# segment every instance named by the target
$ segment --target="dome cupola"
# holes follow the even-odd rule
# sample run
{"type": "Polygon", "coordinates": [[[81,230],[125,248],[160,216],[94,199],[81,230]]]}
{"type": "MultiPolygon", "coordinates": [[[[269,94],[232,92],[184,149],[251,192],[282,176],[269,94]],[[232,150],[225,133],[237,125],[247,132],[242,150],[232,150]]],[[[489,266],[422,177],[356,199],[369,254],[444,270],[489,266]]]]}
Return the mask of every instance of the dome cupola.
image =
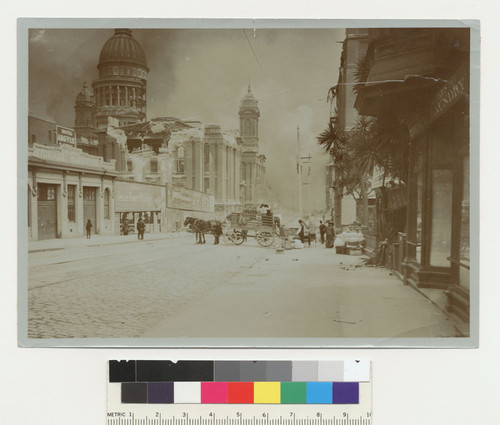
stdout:
{"type": "Polygon", "coordinates": [[[132,36],[132,31],[129,29],[115,29],[113,36],[105,42],[100,54],[98,68],[100,68],[107,65],[128,63],[142,66],[148,71],[146,56],[143,49],[138,42],[132,36]]]}

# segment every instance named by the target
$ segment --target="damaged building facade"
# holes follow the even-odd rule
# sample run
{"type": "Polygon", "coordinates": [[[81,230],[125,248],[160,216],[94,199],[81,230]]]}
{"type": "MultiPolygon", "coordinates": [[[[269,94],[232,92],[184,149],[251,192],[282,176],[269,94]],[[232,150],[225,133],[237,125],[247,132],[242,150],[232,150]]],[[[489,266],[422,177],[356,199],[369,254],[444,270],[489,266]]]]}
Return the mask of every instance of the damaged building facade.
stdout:
{"type": "Polygon", "coordinates": [[[170,117],[161,117],[147,120],[147,84],[149,69],[144,51],[129,29],[114,29],[114,35],[105,42],[99,56],[98,77],[89,85],[85,82],[76,96],[74,105],[75,117],[73,129],[30,115],[28,128],[29,164],[28,200],[30,240],[61,237],[79,237],[84,235],[84,223],[91,219],[93,232],[100,234],[126,234],[134,231],[140,216],[145,220],[147,233],[180,230],[186,216],[209,219],[221,219],[249,204],[264,202],[265,157],[258,152],[258,119],[260,115],[255,97],[249,87],[240,104],[240,130],[226,131],[217,124],[203,124],[197,121],[185,121],[170,117]]]}

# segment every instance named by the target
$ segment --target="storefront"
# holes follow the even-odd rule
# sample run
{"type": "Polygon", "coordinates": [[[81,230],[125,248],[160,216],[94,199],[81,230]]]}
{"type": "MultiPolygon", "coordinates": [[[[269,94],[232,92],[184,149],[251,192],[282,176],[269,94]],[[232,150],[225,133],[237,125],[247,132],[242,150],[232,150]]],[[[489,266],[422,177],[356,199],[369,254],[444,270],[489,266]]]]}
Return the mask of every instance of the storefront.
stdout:
{"type": "Polygon", "coordinates": [[[468,72],[461,68],[450,80],[450,84],[438,91],[428,110],[429,114],[414,123],[410,130],[412,141],[410,157],[409,208],[407,224],[405,279],[409,282],[421,287],[432,287],[445,288],[449,301],[448,308],[468,321],[469,301],[469,260],[469,104],[467,95],[468,89],[468,72]]]}
{"type": "Polygon", "coordinates": [[[137,232],[137,222],[141,217],[146,225],[145,231],[148,233],[157,233],[166,231],[165,222],[166,196],[166,187],[163,185],[135,182],[123,180],[117,180],[115,183],[116,196],[115,194],[115,233],[124,235],[137,232]]]}
{"type": "Polygon", "coordinates": [[[443,288],[447,297],[447,308],[468,323],[469,317],[469,155],[470,135],[469,126],[470,96],[469,80],[470,34],[468,28],[439,28],[422,30],[416,29],[403,29],[369,30],[369,46],[365,60],[368,70],[363,87],[358,90],[355,105],[360,114],[388,120],[395,120],[406,130],[396,134],[397,140],[408,146],[408,176],[402,175],[407,191],[406,225],[400,227],[399,215],[386,220],[399,232],[393,251],[397,254],[392,266],[400,274],[406,283],[419,287],[443,288]]]}
{"type": "Polygon", "coordinates": [[[83,237],[85,233],[85,224],[90,218],[93,233],[104,235],[110,235],[114,233],[112,217],[114,209],[113,196],[114,179],[118,174],[114,169],[114,163],[105,162],[102,158],[83,153],[80,149],[69,146],[51,146],[39,145],[35,143],[28,151],[28,195],[27,199],[28,219],[28,240],[83,237]]]}

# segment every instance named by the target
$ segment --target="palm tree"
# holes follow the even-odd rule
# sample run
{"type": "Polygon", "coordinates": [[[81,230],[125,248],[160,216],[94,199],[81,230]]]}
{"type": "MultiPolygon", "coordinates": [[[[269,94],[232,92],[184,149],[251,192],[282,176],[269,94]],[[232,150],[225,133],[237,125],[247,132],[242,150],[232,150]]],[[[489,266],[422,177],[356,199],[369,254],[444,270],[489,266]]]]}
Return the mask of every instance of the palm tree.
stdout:
{"type": "MultiPolygon", "coordinates": [[[[364,119],[360,119],[353,130],[347,131],[340,131],[331,121],[326,129],[318,136],[318,142],[330,155],[335,168],[335,196],[340,198],[345,188],[348,188],[348,192],[354,196],[355,191],[359,191],[359,197],[363,206],[363,217],[362,221],[364,226],[368,226],[368,186],[367,175],[371,174],[378,159],[376,153],[372,147],[368,129],[370,122],[364,119]]],[[[338,200],[335,205],[339,206],[338,200]]],[[[336,223],[338,228],[340,223],[336,223]]]]}

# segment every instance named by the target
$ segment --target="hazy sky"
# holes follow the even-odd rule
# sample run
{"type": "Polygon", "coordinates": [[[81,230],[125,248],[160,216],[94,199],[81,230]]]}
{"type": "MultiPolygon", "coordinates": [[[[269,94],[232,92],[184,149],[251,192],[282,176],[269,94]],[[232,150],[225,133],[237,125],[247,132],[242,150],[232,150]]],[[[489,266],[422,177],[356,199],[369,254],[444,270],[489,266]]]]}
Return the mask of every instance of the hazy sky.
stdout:
{"type": "MultiPolygon", "coordinates": [[[[198,120],[204,123],[218,123],[225,129],[239,129],[238,109],[240,100],[246,92],[249,82],[259,103],[260,113],[259,128],[260,152],[267,156],[266,174],[269,182],[282,204],[292,205],[296,202],[297,192],[296,158],[297,152],[297,129],[299,125],[303,157],[310,153],[313,158],[311,175],[312,187],[312,208],[323,208],[325,200],[325,166],[328,160],[317,144],[316,137],[327,125],[330,111],[326,98],[328,90],[337,80],[344,30],[336,29],[243,29],[208,30],[204,29],[133,29],[133,37],[137,39],[145,51],[149,69],[147,100],[147,119],[164,116],[198,120]]],[[[98,77],[97,67],[100,50],[107,39],[113,35],[113,29],[43,29],[30,31],[29,54],[29,107],[31,112],[43,118],[71,127],[74,121],[74,100],[84,81],[90,83],[98,77]]]]}

